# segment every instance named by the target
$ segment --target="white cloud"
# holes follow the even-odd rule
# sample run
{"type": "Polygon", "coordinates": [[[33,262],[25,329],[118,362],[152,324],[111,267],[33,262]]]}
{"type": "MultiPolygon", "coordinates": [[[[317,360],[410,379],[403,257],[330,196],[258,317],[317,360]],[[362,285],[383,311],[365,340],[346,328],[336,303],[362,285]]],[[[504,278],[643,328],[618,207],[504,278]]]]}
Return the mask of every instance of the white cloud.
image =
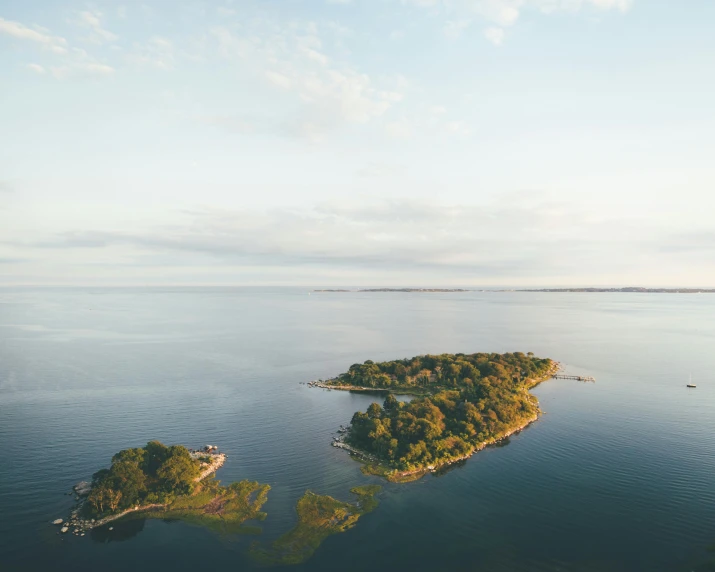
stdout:
{"type": "MultiPolygon", "coordinates": [[[[106,77],[114,72],[113,67],[98,61],[82,49],[69,46],[67,40],[61,37],[52,35],[48,30],[38,27],[32,29],[18,22],[11,21],[0,18],[0,34],[5,34],[18,39],[35,43],[50,51],[56,57],[55,64],[42,65],[34,63],[25,64],[28,69],[41,74],[49,71],[50,75],[57,79],[106,77]]],[[[98,22],[96,13],[84,12],[79,15],[85,24],[93,29],[98,22]]]]}
{"type": "Polygon", "coordinates": [[[442,143],[453,137],[465,137],[471,135],[472,131],[469,125],[462,120],[452,118],[445,107],[440,105],[433,105],[411,110],[409,113],[405,113],[398,119],[390,121],[384,126],[385,134],[389,137],[395,139],[408,139],[418,135],[428,137],[432,143],[442,143]]]}
{"type": "Polygon", "coordinates": [[[93,79],[97,79],[109,76],[115,72],[114,68],[108,65],[94,62],[78,62],[67,65],[50,67],[50,71],[53,77],[61,80],[77,78],[93,79]]]}
{"type": "Polygon", "coordinates": [[[389,122],[385,127],[385,132],[389,137],[397,139],[405,139],[410,138],[413,134],[413,129],[411,124],[405,120],[389,122]]]}
{"type": "Polygon", "coordinates": [[[469,27],[471,23],[471,19],[460,19],[462,20],[449,21],[444,25],[443,30],[444,35],[449,39],[455,40],[459,38],[465,30],[469,27]]]}
{"type": "Polygon", "coordinates": [[[407,5],[411,4],[416,6],[425,7],[433,7],[441,5],[443,2],[443,0],[402,0],[402,4],[407,4],[407,5]]]}
{"type": "Polygon", "coordinates": [[[535,7],[545,12],[562,11],[577,11],[585,7],[591,6],[591,7],[602,10],[608,10],[615,9],[625,13],[633,4],[633,0],[527,0],[527,4],[535,7]]]}
{"type": "Polygon", "coordinates": [[[485,38],[495,45],[500,46],[503,42],[505,33],[503,28],[495,27],[489,27],[484,32],[485,38]]]}
{"type": "Polygon", "coordinates": [[[0,18],[0,34],[5,34],[18,39],[30,41],[40,44],[57,53],[65,53],[67,49],[67,42],[63,37],[53,36],[45,31],[38,31],[30,28],[18,22],[7,20],[0,18]]]}
{"type": "MultiPolygon", "coordinates": [[[[251,266],[280,269],[287,277],[293,268],[315,268],[332,269],[343,274],[348,270],[361,271],[373,281],[395,271],[402,278],[411,271],[434,271],[446,281],[460,275],[490,279],[497,283],[507,277],[523,280],[531,276],[557,276],[566,271],[570,277],[594,270],[616,272],[628,263],[628,253],[643,247],[633,243],[628,218],[617,213],[594,221],[588,218],[589,208],[577,202],[552,202],[545,195],[533,192],[522,196],[505,196],[493,202],[470,205],[404,199],[376,201],[360,197],[351,202],[331,202],[307,207],[231,211],[219,208],[195,210],[165,229],[156,224],[141,231],[113,230],[67,232],[26,247],[34,255],[51,247],[53,260],[68,256],[88,260],[96,259],[96,251],[101,249],[103,258],[125,270],[133,255],[141,259],[167,256],[183,267],[195,263],[223,268],[251,266]]],[[[398,174],[390,165],[372,164],[364,169],[367,176],[398,174]]],[[[641,226],[640,233],[646,235],[649,229],[641,226]]]]}
{"type": "Polygon", "coordinates": [[[228,17],[235,16],[238,12],[238,11],[234,9],[221,6],[220,6],[216,8],[216,10],[217,14],[221,16],[228,17]]]}
{"type": "Polygon", "coordinates": [[[293,95],[300,106],[298,110],[278,121],[272,121],[273,130],[287,135],[302,137],[314,140],[344,124],[363,124],[381,116],[402,99],[402,92],[395,88],[380,87],[371,76],[344,62],[335,62],[324,54],[324,36],[333,37],[336,31],[330,23],[323,25],[312,22],[293,22],[288,25],[281,25],[274,22],[256,21],[239,33],[226,27],[213,27],[210,32],[220,54],[231,61],[241,62],[247,69],[256,69],[268,84],[293,95]]]}
{"type": "Polygon", "coordinates": [[[602,9],[608,9],[615,8],[620,10],[624,12],[630,8],[632,4],[632,0],[590,0],[592,4],[602,9]]]}
{"type": "Polygon", "coordinates": [[[327,65],[329,60],[324,54],[318,51],[308,47],[304,47],[302,50],[305,56],[309,59],[322,65],[327,65]]]}
{"type": "Polygon", "coordinates": [[[593,9],[605,11],[610,10],[627,11],[631,6],[634,0],[442,0],[402,0],[402,3],[420,7],[430,8],[433,14],[445,14],[450,18],[444,23],[443,31],[448,38],[453,39],[457,38],[470,26],[470,18],[475,15],[497,26],[488,29],[487,38],[498,46],[504,38],[496,30],[515,25],[524,10],[538,10],[546,14],[558,11],[570,11],[575,12],[589,7],[593,9]]]}
{"type": "Polygon", "coordinates": [[[45,68],[42,66],[38,64],[32,63],[30,63],[26,65],[27,68],[38,74],[45,74],[46,72],[45,68]]]}
{"type": "Polygon", "coordinates": [[[278,87],[285,89],[290,89],[292,85],[292,81],[286,76],[282,74],[269,70],[265,72],[265,76],[269,82],[278,87]]]}
{"type": "Polygon", "coordinates": [[[173,42],[163,37],[156,36],[151,38],[143,44],[135,44],[132,50],[127,56],[127,60],[131,63],[140,66],[152,67],[165,70],[173,69],[175,58],[173,42]]]}
{"type": "Polygon", "coordinates": [[[514,24],[520,16],[520,8],[524,3],[525,0],[478,0],[472,3],[472,9],[486,19],[501,26],[509,26],[514,24]]]}
{"type": "Polygon", "coordinates": [[[625,13],[632,5],[632,0],[466,0],[472,9],[488,20],[502,26],[509,26],[515,24],[523,10],[536,9],[546,13],[558,11],[570,11],[575,12],[590,7],[601,10],[610,10],[615,9],[625,13]]]}
{"type": "Polygon", "coordinates": [[[467,124],[461,121],[450,121],[444,124],[444,129],[446,133],[454,135],[467,136],[471,134],[471,130],[467,124]]]}
{"type": "Polygon", "coordinates": [[[102,13],[95,11],[85,10],[78,13],[75,22],[79,26],[88,29],[90,34],[87,38],[88,41],[99,44],[116,41],[119,37],[102,26],[102,13]]]}
{"type": "Polygon", "coordinates": [[[370,178],[377,177],[377,178],[398,176],[404,173],[406,169],[403,165],[399,165],[380,162],[372,162],[357,170],[356,174],[361,177],[366,177],[370,178]]]}

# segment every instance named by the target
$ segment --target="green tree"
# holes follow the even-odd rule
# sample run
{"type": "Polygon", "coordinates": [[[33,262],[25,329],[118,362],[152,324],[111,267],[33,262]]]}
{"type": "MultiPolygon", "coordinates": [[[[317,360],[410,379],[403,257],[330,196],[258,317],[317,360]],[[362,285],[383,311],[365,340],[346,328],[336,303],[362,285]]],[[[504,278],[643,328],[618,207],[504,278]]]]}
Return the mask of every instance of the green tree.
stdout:
{"type": "Polygon", "coordinates": [[[169,455],[169,448],[157,440],[148,442],[145,448],[145,454],[144,469],[147,474],[152,476],[156,475],[157,471],[167,459],[169,455]]]}
{"type": "Polygon", "coordinates": [[[113,464],[106,479],[111,484],[111,488],[122,492],[122,505],[129,506],[136,503],[146,490],[146,475],[139,467],[136,462],[130,461],[118,461],[113,464]]]}
{"type": "Polygon", "coordinates": [[[123,450],[116,454],[112,458],[112,462],[127,461],[132,462],[140,466],[144,464],[147,451],[143,448],[131,448],[123,450]]]}
{"type": "Polygon", "coordinates": [[[394,395],[390,392],[384,401],[383,405],[383,409],[387,411],[391,411],[399,406],[399,402],[394,395]]]}
{"type": "Polygon", "coordinates": [[[368,417],[373,418],[371,419],[380,418],[382,414],[382,410],[379,404],[377,403],[373,403],[368,407],[367,412],[368,417]]]}
{"type": "Polygon", "coordinates": [[[178,491],[182,493],[188,493],[193,489],[194,481],[199,475],[199,471],[198,462],[193,461],[190,457],[185,457],[181,455],[176,455],[169,458],[157,471],[157,476],[166,486],[169,491],[178,491]]]}
{"type": "Polygon", "coordinates": [[[113,489],[105,483],[103,483],[93,488],[88,497],[88,501],[95,509],[100,514],[104,514],[106,510],[113,512],[117,509],[122,498],[122,492],[113,489]]]}

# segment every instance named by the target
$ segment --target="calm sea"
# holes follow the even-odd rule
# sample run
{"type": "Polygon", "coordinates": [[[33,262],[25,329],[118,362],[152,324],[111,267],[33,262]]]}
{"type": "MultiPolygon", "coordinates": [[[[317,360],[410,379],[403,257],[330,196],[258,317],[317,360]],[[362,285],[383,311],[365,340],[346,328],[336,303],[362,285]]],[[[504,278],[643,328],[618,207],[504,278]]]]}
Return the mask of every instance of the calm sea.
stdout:
{"type": "Polygon", "coordinates": [[[504,446],[488,449],[445,474],[404,485],[385,485],[377,510],[361,519],[355,529],[328,539],[309,562],[292,570],[571,571],[675,571],[692,569],[715,538],[715,295],[500,293],[310,293],[305,289],[3,289],[0,293],[0,570],[145,570],[254,569],[245,552],[254,537],[224,538],[180,522],[138,521],[84,538],[60,537],[49,521],[67,515],[71,506],[70,487],[107,463],[114,452],[155,439],[194,446],[217,444],[230,458],[217,475],[226,483],[245,478],[271,484],[262,541],[271,541],[293,525],[295,501],[308,489],[349,500],[349,487],[379,481],[361,475],[358,464],[330,445],[332,433],[373,400],[368,396],[307,388],[302,382],[339,373],[357,361],[402,358],[425,353],[529,351],[561,361],[567,371],[596,376],[595,385],[554,379],[536,389],[545,416],[504,446]],[[698,389],[685,389],[690,373],[698,389]]]}

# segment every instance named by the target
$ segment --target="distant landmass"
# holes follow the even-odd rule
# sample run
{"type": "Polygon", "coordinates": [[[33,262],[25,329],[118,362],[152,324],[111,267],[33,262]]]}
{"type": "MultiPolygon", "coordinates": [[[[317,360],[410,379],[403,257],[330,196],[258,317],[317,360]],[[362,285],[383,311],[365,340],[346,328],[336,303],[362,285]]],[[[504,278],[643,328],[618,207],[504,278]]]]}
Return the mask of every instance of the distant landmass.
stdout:
{"type": "Polygon", "coordinates": [[[689,293],[693,294],[702,293],[715,293],[715,289],[685,288],[654,288],[632,287],[624,287],[622,288],[564,288],[542,289],[533,289],[511,290],[508,291],[531,292],[578,292],[597,293],[601,292],[640,293],[689,293]]]}
{"type": "Polygon", "coordinates": [[[360,289],[356,290],[338,289],[322,289],[312,290],[315,292],[422,292],[426,293],[433,292],[466,292],[471,291],[466,289],[455,289],[433,288],[378,288],[376,289],[360,289]]]}
{"type": "Polygon", "coordinates": [[[381,288],[348,290],[350,289],[317,289],[312,292],[415,292],[419,293],[458,292],[543,292],[567,293],[569,292],[598,293],[608,292],[621,293],[682,293],[686,294],[715,293],[715,289],[697,288],[654,288],[636,287],[606,288],[587,287],[583,288],[554,288],[532,289],[501,289],[487,290],[483,289],[417,288],[381,288]]]}

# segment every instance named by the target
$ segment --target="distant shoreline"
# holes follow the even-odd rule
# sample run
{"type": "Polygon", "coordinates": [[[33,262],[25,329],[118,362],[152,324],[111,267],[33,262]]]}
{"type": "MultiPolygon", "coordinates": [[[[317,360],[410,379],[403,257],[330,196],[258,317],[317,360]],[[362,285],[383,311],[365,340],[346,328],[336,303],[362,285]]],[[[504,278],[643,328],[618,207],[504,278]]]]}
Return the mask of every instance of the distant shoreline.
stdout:
{"type": "Polygon", "coordinates": [[[711,293],[715,293],[715,289],[687,288],[653,288],[631,287],[625,287],[623,288],[566,288],[542,289],[498,290],[502,292],[542,292],[565,293],[573,292],[574,293],[683,293],[688,294],[711,293]]]}
{"type": "Polygon", "coordinates": [[[469,292],[494,292],[498,293],[513,292],[554,293],[657,293],[680,294],[699,294],[704,293],[715,294],[715,289],[701,288],[655,288],[633,287],[611,288],[555,288],[533,289],[457,289],[435,288],[385,288],[348,290],[350,289],[316,289],[311,292],[334,292],[338,293],[361,292],[392,292],[423,293],[446,293],[469,292]]]}
{"type": "Polygon", "coordinates": [[[390,288],[380,288],[378,289],[359,289],[355,290],[343,289],[316,289],[312,292],[416,292],[420,293],[441,292],[469,292],[474,290],[462,289],[452,289],[430,288],[400,288],[396,289],[390,288]]]}

